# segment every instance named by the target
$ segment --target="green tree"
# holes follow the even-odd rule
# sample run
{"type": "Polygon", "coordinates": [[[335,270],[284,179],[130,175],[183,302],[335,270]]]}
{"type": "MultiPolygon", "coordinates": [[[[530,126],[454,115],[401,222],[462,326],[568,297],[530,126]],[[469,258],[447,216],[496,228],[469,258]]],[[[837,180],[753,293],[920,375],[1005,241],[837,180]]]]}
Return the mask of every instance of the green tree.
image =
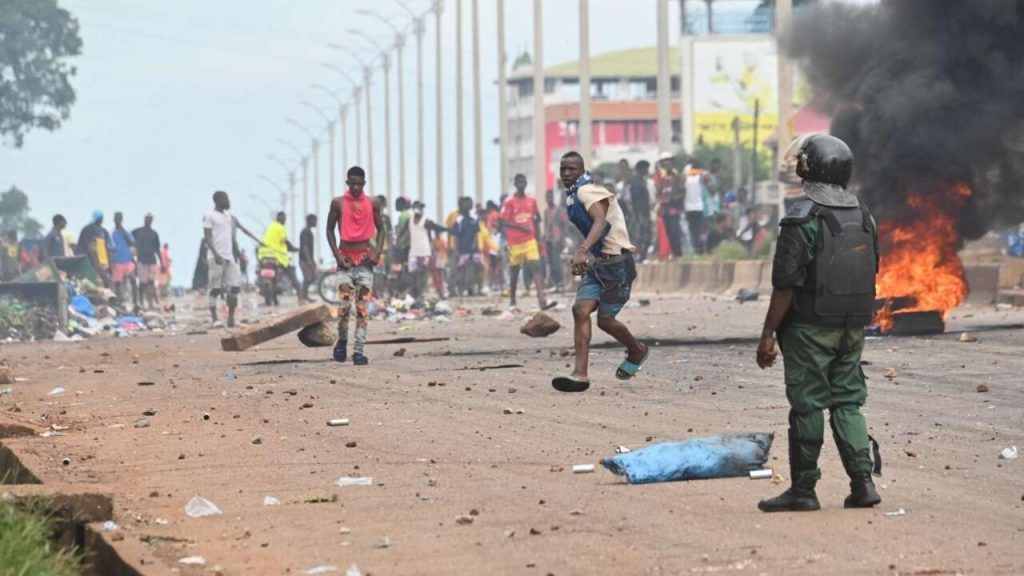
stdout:
{"type": "Polygon", "coordinates": [[[0,0],[0,135],[7,144],[21,148],[26,133],[33,129],[56,130],[68,117],[76,96],[70,81],[77,71],[67,60],[80,54],[82,45],[77,20],[66,11],[58,6],[56,0],[0,0]]]}
{"type": "Polygon", "coordinates": [[[8,190],[0,195],[0,231],[17,231],[22,237],[33,238],[42,236],[43,227],[41,223],[30,216],[30,208],[28,196],[21,190],[13,186],[8,190]]]}

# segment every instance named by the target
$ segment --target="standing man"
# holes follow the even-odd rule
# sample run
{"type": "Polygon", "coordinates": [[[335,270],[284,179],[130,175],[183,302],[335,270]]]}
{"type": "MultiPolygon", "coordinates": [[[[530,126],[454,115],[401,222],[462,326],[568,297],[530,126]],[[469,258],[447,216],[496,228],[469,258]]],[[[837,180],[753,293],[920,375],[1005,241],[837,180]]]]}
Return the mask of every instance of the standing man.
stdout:
{"type": "Polygon", "coordinates": [[[540,254],[537,235],[541,220],[535,197],[526,195],[527,180],[524,174],[516,174],[513,181],[515,193],[504,201],[501,217],[502,227],[508,242],[510,274],[510,311],[517,311],[517,285],[520,268],[524,268],[524,283],[527,272],[536,286],[539,309],[548,310],[554,303],[549,304],[546,300],[544,292],[544,282],[540,272],[540,254]]]}
{"type": "MultiPolygon", "coordinates": [[[[276,215],[275,221],[270,223],[266,228],[261,247],[257,250],[257,261],[261,262],[266,259],[271,259],[277,262],[282,271],[288,279],[296,293],[300,304],[309,298],[304,296],[298,281],[295,267],[291,265],[290,252],[296,252],[300,250],[290,243],[286,226],[286,213],[280,210],[276,215]]],[[[238,258],[241,260],[241,253],[238,258]]]]}
{"type": "Polygon", "coordinates": [[[65,217],[60,214],[55,214],[52,219],[53,227],[49,233],[44,237],[42,261],[51,258],[65,257],[65,241],[63,236],[63,232],[67,225],[65,217]]]}
{"type": "Polygon", "coordinates": [[[481,231],[481,224],[472,216],[473,202],[470,197],[463,197],[458,200],[458,214],[452,227],[450,236],[454,239],[457,257],[452,292],[461,295],[472,295],[474,287],[479,285],[482,272],[482,260],[480,255],[478,238],[481,231]]]}
{"type": "MultiPolygon", "coordinates": [[[[236,230],[240,230],[262,246],[262,242],[253,234],[238,222],[230,212],[230,198],[224,190],[213,193],[214,209],[203,217],[204,240],[209,256],[208,289],[209,307],[214,328],[222,326],[217,313],[217,301],[223,295],[226,300],[228,308],[227,328],[235,327],[235,314],[242,282],[239,261],[240,252],[236,237],[236,230]]],[[[169,258],[166,265],[169,269],[169,258]]]]}
{"type": "Polygon", "coordinates": [[[135,241],[132,235],[123,227],[123,214],[115,211],[114,218],[114,229],[112,235],[112,241],[114,249],[111,273],[115,293],[122,306],[126,305],[125,298],[125,284],[129,284],[131,291],[133,308],[137,309],[139,305],[138,294],[135,278],[136,267],[134,254],[135,246],[135,241]]]}
{"type": "Polygon", "coordinates": [[[94,210],[91,217],[90,223],[85,226],[80,233],[76,245],[76,254],[88,256],[103,285],[110,287],[110,278],[109,274],[110,262],[109,254],[110,242],[110,236],[102,226],[104,215],[101,210],[94,210]]]}
{"type": "Polygon", "coordinates": [[[651,201],[648,172],[649,168],[649,162],[642,160],[636,163],[633,177],[629,183],[632,223],[631,238],[636,239],[638,261],[642,263],[646,260],[652,239],[651,201]]]}
{"type": "Polygon", "coordinates": [[[367,335],[369,312],[368,308],[373,285],[374,268],[379,261],[385,247],[386,231],[380,207],[363,192],[366,181],[364,169],[355,166],[348,170],[346,181],[348,188],[342,196],[332,199],[326,223],[328,245],[337,262],[339,275],[338,339],[333,352],[334,361],[343,362],[347,361],[348,323],[354,297],[356,322],[352,360],[354,365],[365,365],[369,362],[364,352],[367,335]],[[335,227],[340,237],[340,245],[335,232],[335,227]]]}
{"type": "Polygon", "coordinates": [[[300,299],[307,302],[311,301],[309,297],[309,287],[316,283],[318,274],[315,253],[315,240],[314,231],[318,221],[317,215],[313,214],[306,215],[306,227],[300,232],[299,259],[300,266],[303,276],[303,281],[300,294],[300,299]]]}
{"type": "Polygon", "coordinates": [[[682,191],[679,179],[676,173],[674,156],[670,152],[666,152],[661,155],[658,164],[658,171],[655,177],[655,185],[658,193],[659,209],[659,216],[664,229],[671,257],[681,257],[683,250],[683,245],[681,225],[682,191]]]}
{"type": "Polygon", "coordinates": [[[546,243],[546,251],[548,263],[548,276],[552,281],[554,291],[561,292],[564,288],[564,269],[561,257],[565,249],[565,239],[568,220],[565,211],[561,209],[555,201],[555,190],[547,190],[545,197],[547,205],[544,214],[544,239],[546,243]]]}
{"type": "Polygon", "coordinates": [[[575,324],[574,337],[576,356],[575,369],[571,375],[553,378],[552,384],[555,389],[564,392],[581,392],[590,387],[588,369],[591,334],[591,315],[597,310],[599,328],[627,347],[628,354],[616,371],[616,379],[627,380],[635,376],[649,355],[649,348],[634,337],[627,327],[615,318],[629,299],[636,272],[633,256],[635,249],[629,239],[624,217],[613,194],[603,187],[595,185],[590,174],[586,172],[582,157],[574,150],[562,156],[560,166],[561,179],[566,187],[566,205],[568,218],[584,237],[572,259],[572,273],[583,277],[572,309],[575,324]]]}
{"type": "MultiPolygon", "coordinates": [[[[410,279],[410,294],[416,302],[418,306],[422,306],[427,280],[427,275],[431,268],[431,261],[433,253],[431,233],[438,235],[448,230],[424,216],[424,204],[416,200],[413,204],[413,214],[408,223],[408,228],[410,240],[410,249],[408,259],[408,268],[410,279]]],[[[438,296],[444,298],[443,288],[438,288],[438,296]]]]}
{"type": "Polygon", "coordinates": [[[154,309],[160,301],[156,288],[156,284],[160,268],[160,258],[161,242],[158,234],[152,227],[154,217],[151,213],[147,213],[144,218],[144,226],[136,229],[132,233],[136,243],[136,250],[138,261],[137,273],[141,291],[140,302],[145,299],[149,309],[154,309]]]}
{"type": "Polygon", "coordinates": [[[843,503],[846,508],[875,507],[881,500],[871,479],[872,472],[881,473],[877,444],[868,435],[866,422],[860,410],[868,395],[860,361],[864,343],[863,327],[872,320],[879,252],[875,224],[866,207],[845,189],[853,172],[853,154],[844,142],[829,135],[813,135],[797,140],[791,148],[797,156],[797,171],[807,197],[794,204],[781,223],[772,272],[773,292],[757,352],[758,367],[771,368],[777,356],[773,335],[778,338],[783,357],[787,398],[789,402],[789,448],[791,487],[778,497],[760,502],[757,507],[765,512],[818,510],[820,506],[814,488],[822,473],[817,464],[824,433],[823,409],[829,409],[832,434],[850,483],[851,493],[843,503]],[[874,442],[875,461],[872,465],[870,446],[874,442]]]}
{"type": "Polygon", "coordinates": [[[700,160],[695,158],[691,162],[691,167],[685,176],[685,198],[684,205],[690,241],[695,254],[704,254],[706,250],[706,230],[705,221],[708,208],[708,198],[707,179],[700,160]]]}

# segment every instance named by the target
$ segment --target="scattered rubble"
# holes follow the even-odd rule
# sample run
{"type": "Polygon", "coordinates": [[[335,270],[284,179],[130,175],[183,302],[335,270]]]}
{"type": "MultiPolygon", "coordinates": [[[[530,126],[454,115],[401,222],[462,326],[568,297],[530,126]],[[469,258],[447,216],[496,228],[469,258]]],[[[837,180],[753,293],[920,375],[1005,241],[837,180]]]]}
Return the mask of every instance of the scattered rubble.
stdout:
{"type": "Polygon", "coordinates": [[[536,338],[549,336],[555,333],[561,328],[560,324],[549,316],[539,311],[524,325],[520,329],[520,333],[536,338]]]}

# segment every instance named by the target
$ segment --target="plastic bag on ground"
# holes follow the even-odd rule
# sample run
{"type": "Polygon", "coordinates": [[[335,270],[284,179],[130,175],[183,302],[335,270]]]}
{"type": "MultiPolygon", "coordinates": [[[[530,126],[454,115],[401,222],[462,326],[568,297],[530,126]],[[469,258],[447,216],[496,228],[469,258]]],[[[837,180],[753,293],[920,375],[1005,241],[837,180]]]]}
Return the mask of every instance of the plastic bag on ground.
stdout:
{"type": "Polygon", "coordinates": [[[763,469],[768,459],[774,435],[769,432],[721,435],[686,440],[679,442],[657,444],[602,460],[601,464],[614,474],[624,476],[629,484],[639,484],[686,480],[721,478],[747,476],[751,470],[763,469]]]}
{"type": "Polygon", "coordinates": [[[196,518],[223,514],[222,511],[213,503],[199,496],[194,496],[185,506],[186,513],[189,517],[196,518]]]}

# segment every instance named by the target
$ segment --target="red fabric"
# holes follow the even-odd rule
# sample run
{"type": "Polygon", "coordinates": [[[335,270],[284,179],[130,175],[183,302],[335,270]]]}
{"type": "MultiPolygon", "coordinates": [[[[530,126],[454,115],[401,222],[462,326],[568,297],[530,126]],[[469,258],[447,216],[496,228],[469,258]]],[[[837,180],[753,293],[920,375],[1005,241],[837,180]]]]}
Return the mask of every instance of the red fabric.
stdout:
{"type": "Polygon", "coordinates": [[[539,213],[535,198],[528,196],[520,197],[513,195],[506,199],[502,212],[502,219],[507,222],[529,227],[530,231],[526,232],[516,228],[506,227],[506,233],[507,241],[511,246],[525,243],[536,238],[535,218],[539,213]]]}
{"type": "Polygon", "coordinates": [[[657,217],[657,254],[661,260],[669,260],[672,255],[671,247],[668,235],[662,217],[657,217]]]}
{"type": "Polygon", "coordinates": [[[358,197],[354,196],[350,190],[345,192],[343,199],[342,216],[338,224],[341,241],[355,243],[368,241],[376,236],[377,231],[373,211],[373,205],[367,194],[364,193],[358,197]]]}

